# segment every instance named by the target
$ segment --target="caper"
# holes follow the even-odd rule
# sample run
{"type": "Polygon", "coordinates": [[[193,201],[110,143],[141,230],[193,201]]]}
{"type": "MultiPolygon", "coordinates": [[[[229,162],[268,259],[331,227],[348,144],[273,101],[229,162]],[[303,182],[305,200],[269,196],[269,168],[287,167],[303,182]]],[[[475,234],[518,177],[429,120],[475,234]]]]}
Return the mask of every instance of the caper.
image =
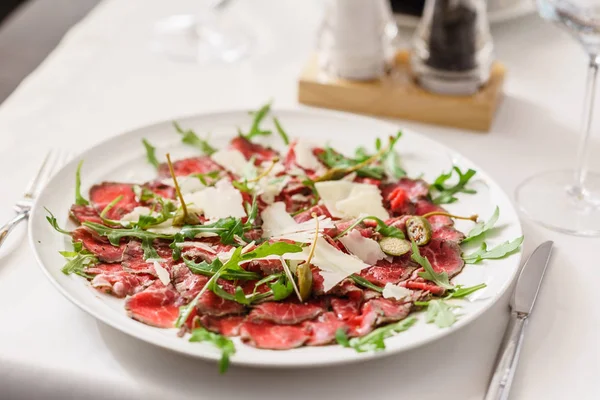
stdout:
{"type": "Polygon", "coordinates": [[[296,273],[298,280],[298,288],[301,300],[302,301],[306,301],[310,296],[312,292],[313,275],[309,263],[304,263],[299,265],[296,269],[296,273]]]}
{"type": "Polygon", "coordinates": [[[396,256],[400,256],[409,252],[411,248],[411,244],[406,240],[393,237],[384,237],[379,243],[380,246],[383,252],[389,255],[396,256]]]}
{"type": "Polygon", "coordinates": [[[420,246],[427,244],[431,239],[432,234],[432,230],[431,226],[429,222],[426,218],[419,216],[413,216],[408,218],[406,222],[406,228],[407,234],[409,239],[415,243],[420,246]]]}
{"type": "Polygon", "coordinates": [[[175,226],[192,225],[196,225],[200,224],[200,220],[197,214],[188,212],[189,213],[185,213],[184,209],[180,207],[176,212],[173,218],[172,225],[175,226]]]}

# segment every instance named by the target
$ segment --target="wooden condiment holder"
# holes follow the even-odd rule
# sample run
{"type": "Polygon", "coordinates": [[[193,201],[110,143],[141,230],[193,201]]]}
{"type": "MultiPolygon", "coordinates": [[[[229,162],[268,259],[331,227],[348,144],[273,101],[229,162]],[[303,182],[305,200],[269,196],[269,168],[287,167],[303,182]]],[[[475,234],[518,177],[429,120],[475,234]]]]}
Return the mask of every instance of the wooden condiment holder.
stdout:
{"type": "Polygon", "coordinates": [[[489,131],[502,94],[502,89],[506,68],[499,62],[493,63],[490,79],[476,94],[467,96],[451,96],[435,94],[425,90],[415,83],[410,74],[409,52],[404,50],[397,53],[394,66],[384,78],[372,81],[353,81],[328,77],[319,67],[316,56],[311,58],[303,71],[299,81],[298,99],[300,103],[321,107],[374,115],[398,118],[477,131],[489,131]]]}

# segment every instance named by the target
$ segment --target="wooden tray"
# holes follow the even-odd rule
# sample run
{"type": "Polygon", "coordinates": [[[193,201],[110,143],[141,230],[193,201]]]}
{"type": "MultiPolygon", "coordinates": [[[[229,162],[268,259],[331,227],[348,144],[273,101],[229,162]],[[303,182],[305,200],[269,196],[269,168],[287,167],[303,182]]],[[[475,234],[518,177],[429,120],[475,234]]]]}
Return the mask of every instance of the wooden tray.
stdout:
{"type": "Polygon", "coordinates": [[[395,59],[395,66],[388,75],[379,80],[360,82],[329,77],[319,69],[316,55],[310,59],[300,77],[298,96],[300,103],[321,107],[375,115],[405,119],[440,125],[479,131],[489,131],[502,94],[502,88],[506,69],[499,61],[493,64],[489,82],[476,94],[468,96],[449,96],[434,94],[423,89],[412,80],[409,73],[409,52],[400,50],[395,59]]]}

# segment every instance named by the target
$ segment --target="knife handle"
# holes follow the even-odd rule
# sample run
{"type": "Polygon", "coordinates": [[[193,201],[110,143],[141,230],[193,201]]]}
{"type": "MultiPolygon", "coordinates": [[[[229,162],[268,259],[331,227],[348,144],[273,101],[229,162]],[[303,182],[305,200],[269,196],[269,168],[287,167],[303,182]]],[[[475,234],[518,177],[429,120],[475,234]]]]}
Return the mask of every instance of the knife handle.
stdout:
{"type": "Polygon", "coordinates": [[[512,312],[508,329],[506,342],[499,355],[495,370],[489,384],[485,400],[507,400],[508,398],[514,375],[518,362],[526,325],[528,315],[523,313],[512,312]]]}

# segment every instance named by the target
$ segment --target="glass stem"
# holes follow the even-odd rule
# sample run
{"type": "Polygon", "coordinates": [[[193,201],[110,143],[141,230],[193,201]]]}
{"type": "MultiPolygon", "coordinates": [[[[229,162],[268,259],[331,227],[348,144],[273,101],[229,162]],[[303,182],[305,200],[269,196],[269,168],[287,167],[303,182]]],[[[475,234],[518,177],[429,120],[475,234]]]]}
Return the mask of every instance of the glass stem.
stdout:
{"type": "Polygon", "coordinates": [[[575,181],[572,192],[579,197],[584,196],[584,186],[590,152],[589,140],[591,132],[592,118],[593,113],[597,78],[599,66],[599,56],[593,53],[590,57],[586,86],[586,90],[584,102],[583,117],[581,129],[581,136],[577,156],[575,174],[575,181]]]}

